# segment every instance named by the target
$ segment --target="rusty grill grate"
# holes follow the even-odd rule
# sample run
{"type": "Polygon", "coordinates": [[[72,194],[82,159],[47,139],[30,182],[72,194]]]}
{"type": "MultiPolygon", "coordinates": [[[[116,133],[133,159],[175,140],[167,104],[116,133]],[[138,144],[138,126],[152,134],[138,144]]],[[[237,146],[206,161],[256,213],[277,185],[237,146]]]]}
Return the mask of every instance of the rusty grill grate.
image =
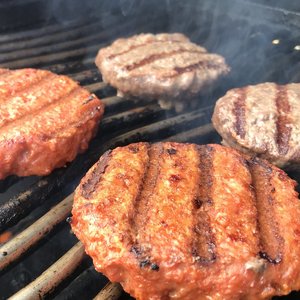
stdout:
{"type": "MultiPolygon", "coordinates": [[[[42,298],[65,299],[128,299],[118,284],[107,283],[106,279],[95,271],[90,260],[85,256],[83,247],[70,232],[69,224],[65,221],[70,214],[74,190],[80,179],[91,166],[107,149],[137,141],[154,141],[170,140],[182,142],[215,143],[220,141],[210,122],[214,101],[228,89],[234,86],[269,80],[284,82],[300,80],[296,62],[300,60],[299,52],[294,49],[299,41],[293,30],[287,35],[286,28],[277,25],[271,29],[263,22],[250,24],[251,15],[241,19],[238,4],[234,14],[225,10],[221,3],[214,11],[208,1],[201,1],[195,6],[185,4],[175,1],[172,7],[167,0],[153,12],[145,8],[137,13],[125,14],[123,9],[115,11],[103,11],[99,17],[89,17],[68,22],[51,23],[44,27],[18,31],[8,34],[0,34],[0,67],[15,68],[31,67],[44,68],[60,74],[66,74],[79,82],[102,99],[106,106],[105,116],[101,123],[99,131],[85,154],[81,155],[66,168],[55,170],[50,176],[23,178],[10,177],[0,183],[1,194],[0,201],[0,251],[0,294],[2,299],[38,299],[42,298]],[[200,43],[204,43],[209,49],[223,54],[233,68],[233,72],[220,86],[199,97],[199,106],[195,109],[177,113],[161,109],[156,101],[147,101],[143,99],[125,99],[115,96],[116,91],[101,81],[101,76],[93,63],[98,49],[120,36],[127,36],[142,32],[162,32],[164,31],[182,31],[200,43]],[[247,26],[248,40],[235,46],[240,52],[232,51],[232,44],[224,42],[228,36],[220,34],[227,28],[235,28],[237,41],[242,35],[241,26],[247,26]],[[269,59],[262,64],[254,64],[253,60],[257,59],[258,44],[264,48],[258,54],[269,55],[269,59]],[[272,42],[275,38],[284,39],[285,43],[276,46],[272,42]],[[218,15],[220,22],[219,26],[210,20],[214,14],[218,15]],[[184,26],[177,23],[180,18],[186,22],[184,26]],[[282,73],[282,65],[285,61],[287,67],[282,73]],[[5,244],[5,236],[13,235],[5,244]],[[266,30],[269,35],[263,39],[266,30]],[[201,15],[201,27],[199,21],[201,15]]],[[[292,26],[296,24],[295,13],[292,26]]],[[[276,10],[276,14],[280,14],[280,10],[276,10]]]]}

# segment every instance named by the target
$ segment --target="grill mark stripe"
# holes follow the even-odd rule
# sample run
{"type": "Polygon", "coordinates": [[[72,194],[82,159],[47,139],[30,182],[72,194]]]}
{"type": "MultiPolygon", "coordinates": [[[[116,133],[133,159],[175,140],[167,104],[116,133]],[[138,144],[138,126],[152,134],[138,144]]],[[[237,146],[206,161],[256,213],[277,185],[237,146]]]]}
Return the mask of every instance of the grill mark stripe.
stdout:
{"type": "Polygon", "coordinates": [[[109,55],[107,58],[108,59],[112,59],[114,58],[130,52],[135,49],[146,46],[150,44],[163,43],[169,42],[174,43],[180,43],[183,41],[177,40],[163,39],[165,40],[150,40],[146,42],[141,44],[135,45],[130,46],[128,49],[118,53],[109,55]]]}
{"type": "Polygon", "coordinates": [[[9,104],[10,99],[17,97],[23,94],[23,93],[35,88],[36,87],[41,85],[49,80],[49,79],[54,78],[57,76],[57,75],[49,73],[47,74],[46,74],[42,77],[39,79],[37,79],[32,82],[28,82],[26,85],[19,89],[15,91],[13,95],[9,95],[9,96],[3,99],[1,105],[8,102],[9,104]]]}
{"type": "Polygon", "coordinates": [[[291,134],[291,127],[287,126],[290,124],[290,118],[288,115],[290,112],[290,107],[288,99],[287,89],[285,86],[281,86],[277,85],[277,91],[275,101],[276,106],[278,115],[276,123],[276,129],[275,140],[278,147],[278,150],[280,155],[286,155],[289,149],[289,142],[291,134]]]}
{"type": "MultiPolygon", "coordinates": [[[[44,73],[42,77],[38,79],[38,76],[33,82],[29,82],[21,88],[16,91],[12,96],[9,96],[3,99],[0,105],[1,109],[0,117],[4,113],[5,115],[5,109],[3,106],[7,104],[10,105],[10,102],[12,98],[18,97],[34,88],[39,87],[45,83],[50,79],[58,75],[56,75],[49,72],[45,73],[44,73]]],[[[23,115],[19,113],[23,111],[18,109],[16,114],[14,118],[10,119],[5,119],[5,117],[2,117],[0,121],[0,127],[1,129],[6,126],[13,122],[15,122],[22,118],[32,114],[38,109],[28,111],[25,111],[23,115]]],[[[26,102],[25,100],[24,105],[25,107],[26,102]]]]}
{"type": "MultiPolygon", "coordinates": [[[[184,67],[177,67],[173,68],[174,74],[172,75],[166,76],[166,78],[173,78],[178,76],[184,73],[187,73],[195,70],[200,68],[205,69],[221,69],[221,65],[212,61],[202,60],[201,60],[197,62],[186,66],[184,67]]],[[[206,53],[205,51],[204,53],[206,53]]]]}
{"type": "Polygon", "coordinates": [[[86,199],[91,199],[101,180],[102,176],[110,162],[112,156],[111,151],[112,150],[107,150],[101,157],[100,161],[98,161],[96,166],[94,170],[90,173],[88,177],[82,185],[81,190],[81,196],[85,198],[86,199]]]}
{"type": "Polygon", "coordinates": [[[234,125],[234,127],[236,134],[242,138],[245,138],[246,133],[245,129],[246,123],[246,103],[247,87],[245,87],[239,89],[239,94],[237,100],[235,101],[233,109],[233,113],[236,117],[236,121],[234,125]]]}
{"type": "Polygon", "coordinates": [[[149,175],[149,169],[151,157],[150,158],[150,153],[151,145],[147,143],[147,152],[148,158],[145,168],[144,166],[144,171],[139,184],[137,196],[133,199],[132,210],[129,214],[129,223],[131,226],[132,237],[131,238],[131,244],[133,244],[136,239],[137,232],[138,230],[136,222],[136,216],[138,215],[139,207],[142,197],[142,193],[144,189],[144,186],[147,184],[146,179],[149,175]]]}
{"type": "Polygon", "coordinates": [[[210,218],[207,211],[213,204],[212,194],[213,182],[213,161],[214,151],[212,147],[208,146],[196,146],[196,150],[199,156],[199,187],[194,200],[194,209],[193,213],[194,221],[194,229],[192,235],[192,254],[195,260],[196,261],[202,264],[213,263],[216,259],[214,238],[210,222],[210,218]]]}
{"type": "Polygon", "coordinates": [[[133,203],[133,210],[129,219],[129,223],[131,226],[131,251],[139,262],[140,266],[142,264],[146,265],[145,261],[150,263],[150,256],[149,249],[143,249],[140,245],[140,240],[138,236],[140,229],[144,228],[147,222],[146,218],[147,212],[149,208],[149,201],[155,189],[157,181],[160,171],[159,160],[163,151],[163,143],[158,143],[153,145],[149,145],[148,152],[149,158],[147,167],[145,168],[145,172],[141,183],[139,187],[139,192],[136,198],[133,203]]]}
{"type": "Polygon", "coordinates": [[[252,179],[253,191],[257,212],[257,226],[259,234],[259,244],[260,250],[259,255],[270,263],[277,264],[281,262],[283,257],[283,248],[284,240],[280,233],[278,222],[276,221],[274,197],[272,194],[274,193],[275,189],[272,185],[271,181],[273,169],[267,165],[262,161],[256,158],[254,158],[248,162],[248,166],[252,179]]]}
{"type": "Polygon", "coordinates": [[[7,121],[2,127],[1,125],[0,131],[6,130],[5,129],[5,128],[15,122],[16,123],[21,121],[21,120],[33,118],[30,116],[35,115],[44,111],[50,106],[52,106],[56,105],[61,102],[67,97],[68,97],[72,94],[74,94],[82,89],[80,86],[76,86],[66,94],[60,97],[56,98],[54,98],[54,101],[50,103],[49,102],[47,103],[43,106],[35,110],[31,110],[27,112],[27,113],[16,118],[12,120],[7,121]]]}
{"type": "MultiPolygon", "coordinates": [[[[37,74],[35,74],[35,77],[33,81],[27,80],[24,78],[23,82],[25,82],[25,85],[21,87],[18,88],[15,92],[13,96],[16,96],[27,89],[39,84],[42,80],[44,80],[50,76],[54,76],[50,72],[46,72],[41,75],[43,76],[37,76],[37,74]]],[[[7,70],[9,71],[4,73],[5,74],[0,74],[0,76],[5,75],[7,75],[7,73],[11,73],[8,75],[12,74],[14,79],[11,79],[15,81],[16,81],[16,78],[17,78],[21,78],[24,77],[25,73],[19,72],[18,70],[16,71],[7,70]],[[15,75],[17,77],[15,78],[15,75]]],[[[12,96],[8,96],[8,100],[10,97],[12,96]]]]}
{"type": "Polygon", "coordinates": [[[200,50],[192,50],[183,48],[172,51],[168,52],[157,53],[143,59],[138,62],[128,65],[123,68],[127,70],[127,71],[131,71],[133,70],[154,62],[163,58],[167,58],[172,56],[175,55],[185,53],[197,53],[199,54],[206,53],[200,50]]]}

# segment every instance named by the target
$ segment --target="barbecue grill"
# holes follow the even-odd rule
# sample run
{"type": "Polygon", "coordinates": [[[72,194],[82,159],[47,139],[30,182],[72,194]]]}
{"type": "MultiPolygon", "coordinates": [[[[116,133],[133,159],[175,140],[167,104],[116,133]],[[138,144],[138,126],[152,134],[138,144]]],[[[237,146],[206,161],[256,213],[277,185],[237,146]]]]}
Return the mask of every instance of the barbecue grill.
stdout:
{"type": "MultiPolygon", "coordinates": [[[[169,140],[181,142],[210,143],[219,143],[220,139],[210,123],[214,102],[230,88],[267,81],[273,81],[279,83],[300,82],[300,7],[297,1],[273,1],[270,7],[271,1],[265,0],[246,1],[240,0],[189,1],[165,0],[140,1],[132,0],[103,1],[66,1],[11,0],[0,3],[0,67],[11,68],[36,67],[67,75],[79,82],[102,99],[107,107],[97,135],[86,152],[78,156],[75,161],[45,177],[19,178],[12,176],[0,182],[0,293],[1,299],[84,299],[130,299],[117,284],[109,283],[105,277],[94,270],[91,260],[84,253],[83,247],[70,230],[69,221],[74,189],[84,174],[107,149],[139,141],[160,141],[169,140]],[[116,91],[103,82],[94,62],[97,50],[118,38],[143,32],[183,32],[195,42],[203,45],[210,51],[223,55],[232,69],[231,73],[214,87],[199,96],[197,107],[178,113],[160,108],[156,100],[134,99],[124,99],[116,96],[116,91]]],[[[279,299],[291,299],[300,297],[300,292],[279,299]]],[[[299,182],[298,172],[288,174],[299,182]]]]}

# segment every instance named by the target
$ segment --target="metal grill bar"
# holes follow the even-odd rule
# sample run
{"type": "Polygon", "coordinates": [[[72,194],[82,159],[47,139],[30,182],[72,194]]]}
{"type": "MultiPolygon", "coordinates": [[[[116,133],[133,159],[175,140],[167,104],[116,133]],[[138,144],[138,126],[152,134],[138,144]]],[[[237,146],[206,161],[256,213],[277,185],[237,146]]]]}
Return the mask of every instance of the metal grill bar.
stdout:
{"type": "Polygon", "coordinates": [[[95,82],[97,83],[93,83],[85,86],[90,92],[94,93],[98,91],[107,87],[107,84],[103,82],[95,82]]]}
{"type": "Polygon", "coordinates": [[[48,269],[40,276],[30,284],[8,299],[11,300],[39,300],[61,283],[61,282],[73,272],[83,259],[85,255],[84,248],[82,244],[79,242],[54,264],[48,269]]]}
{"type": "MultiPolygon", "coordinates": [[[[67,61],[63,63],[56,63],[56,62],[48,66],[47,65],[47,70],[60,74],[65,74],[71,76],[73,72],[74,73],[90,70],[95,68],[94,60],[91,56],[90,58],[80,59],[82,60],[76,60],[69,62],[67,61]]],[[[42,66],[41,64],[41,68],[44,68],[43,64],[42,66]]]]}
{"type": "MultiPolygon", "coordinates": [[[[0,37],[0,43],[3,44],[9,44],[10,42],[15,43],[15,42],[27,40],[42,37],[40,36],[50,35],[61,32],[62,28],[62,24],[52,24],[54,25],[44,26],[40,28],[30,29],[32,30],[23,31],[7,34],[1,34],[0,37]]],[[[90,18],[87,20],[82,20],[70,22],[64,26],[64,30],[68,31],[69,29],[73,30],[77,28],[79,28],[91,22],[90,18]]]]}
{"type": "Polygon", "coordinates": [[[80,81],[82,85],[83,84],[98,81],[96,82],[100,81],[101,76],[98,70],[99,69],[93,68],[95,69],[91,68],[91,69],[76,73],[69,75],[71,78],[77,81],[80,81]]]}
{"type": "MultiPolygon", "coordinates": [[[[37,35],[36,33],[28,39],[24,40],[14,40],[10,42],[0,43],[0,53],[4,53],[10,51],[14,53],[18,53],[22,54],[22,51],[26,49],[29,50],[37,50],[41,49],[45,45],[52,45],[52,47],[59,42],[60,48],[64,46],[71,41],[74,43],[79,42],[83,42],[84,40],[79,38],[82,36],[87,36],[95,33],[102,24],[102,21],[97,20],[88,24],[84,24],[78,27],[76,23],[72,28],[67,27],[62,31],[60,25],[60,30],[53,32],[51,31],[51,27],[44,27],[44,31],[48,32],[42,36],[37,35]]],[[[32,57],[32,53],[24,51],[23,54],[27,53],[32,57]]],[[[111,23],[111,26],[115,26],[117,24],[111,23]]],[[[5,54],[10,54],[9,52],[5,54]]],[[[103,37],[103,31],[102,34],[103,37]]]]}
{"type": "Polygon", "coordinates": [[[73,201],[73,193],[65,199],[47,213],[41,218],[15,237],[9,241],[0,248],[0,271],[4,269],[8,265],[12,262],[16,260],[23,254],[31,247],[40,240],[54,228],[58,224],[65,219],[70,213],[73,201]]]}
{"type": "MultiPolygon", "coordinates": [[[[107,31],[102,31],[98,34],[97,34],[70,42],[63,42],[46,47],[33,48],[25,50],[21,50],[21,56],[19,51],[16,51],[2,55],[0,53],[0,67],[7,68],[17,68],[30,67],[51,64],[58,61],[70,61],[70,59],[74,59],[85,56],[90,56],[95,57],[95,53],[105,44],[111,40],[111,37],[115,37],[121,31],[132,32],[137,26],[142,32],[144,28],[149,27],[139,18],[137,19],[131,19],[111,27],[107,31]],[[93,41],[93,45],[84,44],[91,41],[93,41]],[[70,50],[65,50],[69,48],[73,48],[70,50]]],[[[152,18],[153,30],[155,30],[156,21],[158,20],[156,16],[152,18]]]]}
{"type": "Polygon", "coordinates": [[[211,123],[199,127],[179,133],[167,138],[162,140],[162,141],[166,141],[187,142],[192,142],[196,143],[199,142],[199,138],[201,138],[201,144],[211,143],[211,141],[217,141],[217,138],[212,138],[212,135],[216,135],[215,129],[214,128],[211,123]],[[207,139],[204,137],[208,137],[207,139]]]}
{"type": "Polygon", "coordinates": [[[14,69],[15,68],[32,67],[37,66],[42,64],[46,64],[50,62],[69,60],[71,58],[75,59],[91,53],[95,53],[99,48],[98,44],[97,46],[92,46],[88,48],[84,47],[78,49],[66,51],[58,53],[41,55],[37,57],[33,57],[28,59],[27,58],[23,59],[18,59],[13,61],[0,63],[0,66],[4,68],[10,68],[14,69]]]}
{"type": "Polygon", "coordinates": [[[211,111],[212,107],[206,107],[206,108],[194,111],[195,112],[188,113],[173,117],[135,129],[118,136],[107,142],[106,147],[107,149],[126,144],[141,141],[155,141],[170,137],[175,134],[176,131],[180,131],[189,129],[199,123],[204,122],[207,117],[211,115],[211,111]]]}
{"type": "Polygon", "coordinates": [[[88,290],[91,296],[89,297],[91,298],[98,293],[101,288],[106,285],[108,281],[106,277],[100,273],[96,271],[92,265],[77,276],[64,290],[54,297],[54,300],[74,300],[74,298],[81,299],[87,299],[86,290],[88,290]]]}
{"type": "Polygon", "coordinates": [[[108,283],[100,292],[94,299],[95,300],[114,300],[119,298],[123,291],[121,285],[117,283],[108,283]]]}

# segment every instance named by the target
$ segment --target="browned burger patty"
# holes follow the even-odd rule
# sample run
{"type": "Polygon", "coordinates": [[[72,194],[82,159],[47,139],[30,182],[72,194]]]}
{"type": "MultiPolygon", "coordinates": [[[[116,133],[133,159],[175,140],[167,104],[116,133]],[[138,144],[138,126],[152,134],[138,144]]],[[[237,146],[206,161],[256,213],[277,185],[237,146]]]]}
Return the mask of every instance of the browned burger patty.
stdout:
{"type": "Polygon", "coordinates": [[[184,144],[167,142],[154,144],[138,143],[106,152],[87,174],[77,189],[73,208],[72,229],[85,246],[86,252],[92,257],[97,270],[104,273],[110,280],[120,282],[126,291],[138,299],[144,300],[173,299],[194,300],[208,299],[221,300],[248,299],[267,299],[274,295],[282,295],[300,287],[300,204],[294,189],[295,183],[283,171],[258,158],[250,158],[232,149],[217,145],[206,145],[184,144]]]}
{"type": "Polygon", "coordinates": [[[45,70],[27,69],[14,70],[0,69],[0,179],[13,174],[20,176],[37,175],[47,175],[55,168],[63,166],[67,162],[73,160],[77,154],[87,149],[88,143],[94,134],[103,113],[104,107],[100,100],[66,76],[60,76],[45,70]]]}
{"type": "Polygon", "coordinates": [[[184,95],[186,99],[196,94],[206,86],[212,83],[221,75],[227,73],[229,69],[225,62],[224,58],[219,55],[208,53],[206,49],[195,44],[182,34],[176,33],[172,34],[141,34],[125,39],[124,38],[116,40],[111,46],[101,49],[98,54],[96,59],[96,63],[103,76],[103,80],[107,82],[118,89],[119,94],[131,95],[141,97],[162,99],[162,105],[169,106],[172,101],[176,101],[177,106],[184,104],[181,98],[184,95]]]}
{"type": "Polygon", "coordinates": [[[280,167],[295,168],[299,167],[300,159],[300,84],[296,84],[278,85],[274,83],[264,83],[256,85],[229,90],[226,95],[217,101],[212,119],[214,126],[218,132],[223,138],[223,143],[236,148],[246,153],[255,153],[259,156],[266,159],[280,167]]]}

